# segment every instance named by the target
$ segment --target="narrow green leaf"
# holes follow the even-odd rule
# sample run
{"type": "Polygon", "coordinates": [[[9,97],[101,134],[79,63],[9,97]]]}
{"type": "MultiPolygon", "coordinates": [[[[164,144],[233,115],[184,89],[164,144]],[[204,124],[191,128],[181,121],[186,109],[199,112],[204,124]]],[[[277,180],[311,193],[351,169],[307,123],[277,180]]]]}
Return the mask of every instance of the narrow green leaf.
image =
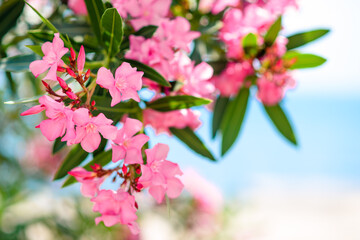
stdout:
{"type": "Polygon", "coordinates": [[[246,112],[248,103],[249,95],[249,88],[241,88],[235,99],[229,101],[226,107],[225,113],[220,127],[223,135],[222,137],[222,141],[221,156],[225,155],[226,153],[231,147],[237,138],[240,132],[241,128],[246,112]]]}
{"type": "Polygon", "coordinates": [[[91,24],[91,26],[95,35],[96,36],[99,43],[102,43],[101,29],[100,24],[101,18],[105,10],[105,8],[102,0],[85,0],[85,2],[90,20],[91,24]]]}
{"type": "Polygon", "coordinates": [[[29,98],[25,98],[16,100],[12,101],[14,100],[5,101],[4,104],[9,105],[20,104],[24,104],[38,101],[38,100],[42,95],[40,96],[36,96],[29,98]]]}
{"type": "Polygon", "coordinates": [[[23,10],[25,4],[23,0],[6,0],[8,1],[3,1],[2,5],[0,7],[0,42],[3,37],[10,29],[16,25],[17,20],[21,14],[23,10]]]}
{"type": "Polygon", "coordinates": [[[295,34],[288,37],[287,49],[289,50],[300,47],[318,39],[329,33],[331,31],[328,29],[318,29],[316,30],[308,31],[295,34]]]}
{"type": "Polygon", "coordinates": [[[64,45],[68,48],[72,47],[71,46],[71,43],[60,33],[59,32],[59,31],[51,22],[41,15],[41,13],[39,12],[27,2],[25,1],[26,4],[39,16],[44,24],[51,30],[55,33],[59,33],[60,37],[64,42],[64,45]]]}
{"type": "Polygon", "coordinates": [[[62,178],[66,176],[70,170],[78,166],[85,160],[89,153],[83,150],[79,143],[78,145],[71,149],[71,150],[67,156],[64,160],[59,168],[55,174],[54,179],[55,180],[61,179],[62,178]]]}
{"type": "Polygon", "coordinates": [[[131,67],[136,67],[138,71],[140,71],[144,72],[144,77],[148,78],[153,81],[156,82],[161,85],[167,87],[171,87],[170,83],[160,74],[154,69],[142,63],[135,60],[127,59],[123,58],[122,61],[127,62],[133,66],[131,67]]]}
{"type": "Polygon", "coordinates": [[[245,54],[246,54],[251,57],[257,56],[256,55],[258,50],[257,37],[255,34],[251,33],[250,33],[244,37],[242,43],[243,49],[244,47],[245,54]]]}
{"type": "Polygon", "coordinates": [[[58,152],[66,146],[66,142],[64,141],[65,142],[61,141],[61,138],[63,137],[61,137],[57,138],[54,142],[52,152],[52,154],[56,154],[58,152]]]}
{"type": "Polygon", "coordinates": [[[34,61],[36,60],[36,56],[33,54],[28,54],[26,55],[19,55],[11,57],[1,59],[0,62],[0,69],[5,70],[3,71],[18,72],[28,71],[29,69],[29,64],[34,61]]]}
{"type": "Polygon", "coordinates": [[[110,59],[114,56],[120,51],[120,47],[123,37],[123,23],[121,18],[118,12],[115,8],[111,8],[106,10],[105,11],[103,15],[102,15],[100,24],[101,28],[102,38],[103,42],[105,45],[108,55],[110,59]]]}
{"type": "Polygon", "coordinates": [[[171,133],[184,143],[191,149],[197,153],[213,161],[217,161],[216,160],[212,154],[205,145],[202,141],[194,132],[191,128],[187,127],[183,129],[171,128],[170,129],[171,133]]]}
{"type": "Polygon", "coordinates": [[[266,46],[268,47],[272,46],[276,39],[281,29],[282,25],[282,17],[280,16],[271,26],[268,31],[265,35],[264,39],[265,43],[266,46]]]}
{"type": "Polygon", "coordinates": [[[38,55],[42,57],[44,56],[43,52],[42,51],[41,46],[37,45],[26,45],[25,47],[29,48],[31,50],[38,55]]]}
{"type": "MultiPolygon", "coordinates": [[[[100,153],[95,157],[87,164],[83,167],[87,170],[90,171],[92,166],[95,164],[100,164],[98,165],[104,166],[110,162],[112,158],[112,150],[107,150],[109,151],[104,151],[100,153]]],[[[76,182],[76,179],[72,176],[68,176],[65,181],[62,187],[66,187],[76,182]]]]}
{"type": "Polygon", "coordinates": [[[161,112],[173,111],[174,110],[192,108],[190,107],[205,105],[211,103],[211,100],[208,99],[185,95],[179,95],[177,96],[167,96],[156,100],[147,104],[147,107],[161,112]]]}
{"type": "Polygon", "coordinates": [[[265,106],[264,104],[264,108],[267,114],[279,132],[288,140],[292,143],[292,144],[297,145],[297,141],[293,130],[291,124],[288,119],[285,113],[279,104],[272,106],[265,106]]]}
{"type": "Polygon", "coordinates": [[[215,104],[213,113],[212,124],[212,138],[216,138],[215,137],[221,125],[222,119],[223,119],[226,107],[229,101],[229,99],[230,98],[226,97],[219,96],[216,101],[215,104]]]}
{"type": "Polygon", "coordinates": [[[311,68],[319,66],[326,62],[326,59],[323,58],[319,56],[312,54],[305,54],[294,51],[288,51],[283,57],[283,59],[288,60],[290,60],[295,59],[295,63],[289,68],[292,69],[296,69],[311,68]]]}
{"type": "Polygon", "coordinates": [[[111,106],[111,98],[106,96],[92,96],[92,100],[96,101],[95,102],[95,106],[97,110],[92,112],[95,116],[101,113],[105,114],[106,117],[111,119],[115,122],[119,121],[124,114],[128,114],[132,113],[141,112],[141,110],[137,102],[136,102],[132,100],[125,102],[121,102],[112,107],[111,106]]]}

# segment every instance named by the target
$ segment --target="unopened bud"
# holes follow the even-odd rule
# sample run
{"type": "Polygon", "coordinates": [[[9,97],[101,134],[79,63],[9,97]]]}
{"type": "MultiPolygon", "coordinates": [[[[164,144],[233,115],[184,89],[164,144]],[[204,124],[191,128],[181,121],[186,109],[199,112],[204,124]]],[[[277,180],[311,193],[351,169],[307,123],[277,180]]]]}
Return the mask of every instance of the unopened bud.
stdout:
{"type": "Polygon", "coordinates": [[[95,105],[95,100],[94,100],[91,102],[91,106],[94,107],[95,105]]]}
{"type": "Polygon", "coordinates": [[[138,209],[138,205],[136,201],[135,202],[134,207],[135,205],[136,209],[138,209]]]}
{"type": "Polygon", "coordinates": [[[79,97],[75,94],[70,90],[71,91],[67,91],[66,94],[69,98],[73,100],[77,100],[78,98],[79,97]]]}
{"type": "Polygon", "coordinates": [[[127,170],[128,170],[126,166],[124,165],[123,164],[122,171],[125,176],[127,174],[127,170]]]}
{"type": "Polygon", "coordinates": [[[65,73],[66,71],[66,69],[62,67],[58,66],[57,69],[58,73],[59,72],[65,73]]]}
{"type": "Polygon", "coordinates": [[[64,80],[62,78],[58,77],[57,78],[57,79],[59,83],[59,84],[63,90],[64,89],[66,92],[68,90],[68,86],[64,80]]]}
{"type": "Polygon", "coordinates": [[[70,48],[71,60],[74,61],[76,60],[76,54],[73,48],[70,48]]]}
{"type": "Polygon", "coordinates": [[[137,169],[136,170],[136,174],[141,174],[141,169],[139,168],[137,169]]]}
{"type": "Polygon", "coordinates": [[[93,170],[93,171],[97,171],[101,169],[101,166],[100,165],[95,163],[94,165],[90,166],[93,170]]]}
{"type": "Polygon", "coordinates": [[[42,84],[46,87],[45,88],[49,89],[50,87],[46,82],[42,80],[42,84]]]}
{"type": "Polygon", "coordinates": [[[90,69],[88,69],[85,75],[85,80],[87,80],[90,76],[91,72],[90,69]]]}
{"type": "Polygon", "coordinates": [[[73,71],[69,68],[67,68],[67,72],[71,77],[76,78],[77,78],[76,74],[73,72],[75,71],[73,71]]]}

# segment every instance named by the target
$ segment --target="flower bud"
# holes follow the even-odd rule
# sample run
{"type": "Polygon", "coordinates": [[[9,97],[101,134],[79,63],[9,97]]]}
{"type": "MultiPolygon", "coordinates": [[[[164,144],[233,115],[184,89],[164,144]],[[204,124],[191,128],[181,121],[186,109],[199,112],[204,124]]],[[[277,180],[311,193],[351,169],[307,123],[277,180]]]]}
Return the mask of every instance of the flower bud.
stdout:
{"type": "Polygon", "coordinates": [[[69,88],[68,85],[66,83],[62,78],[58,77],[57,76],[57,81],[58,79],[59,84],[63,90],[64,89],[66,92],[69,88]]]}
{"type": "Polygon", "coordinates": [[[58,66],[57,69],[58,73],[59,72],[65,73],[66,71],[66,69],[62,67],[58,66]]]}
{"type": "Polygon", "coordinates": [[[42,83],[45,87],[45,88],[49,89],[51,87],[43,80],[42,79],[42,83]]]}
{"type": "Polygon", "coordinates": [[[76,54],[73,48],[70,48],[71,59],[69,60],[74,61],[76,60],[76,54]]]}
{"type": "Polygon", "coordinates": [[[78,98],[79,97],[75,94],[70,90],[71,91],[67,91],[66,94],[69,98],[73,100],[77,100],[78,98]]]}
{"type": "Polygon", "coordinates": [[[127,174],[127,170],[128,170],[126,166],[124,165],[123,164],[122,171],[125,176],[127,174]]]}
{"type": "Polygon", "coordinates": [[[95,105],[95,100],[94,100],[91,102],[91,106],[94,107],[95,105]]]}
{"type": "Polygon", "coordinates": [[[69,68],[65,69],[67,70],[67,72],[71,77],[76,78],[77,78],[76,74],[73,72],[75,71],[73,71],[69,68]]]}

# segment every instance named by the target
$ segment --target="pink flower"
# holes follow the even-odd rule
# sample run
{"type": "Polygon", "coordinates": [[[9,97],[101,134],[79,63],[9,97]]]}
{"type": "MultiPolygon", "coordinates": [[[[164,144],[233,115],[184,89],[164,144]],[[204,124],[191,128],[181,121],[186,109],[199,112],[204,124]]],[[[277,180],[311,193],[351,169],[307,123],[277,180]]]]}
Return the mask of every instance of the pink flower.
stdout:
{"type": "Polygon", "coordinates": [[[142,164],[143,162],[141,151],[142,146],[149,140],[149,137],[144,134],[140,134],[133,136],[142,129],[142,124],[139,120],[127,118],[122,129],[118,130],[116,138],[112,141],[116,144],[112,144],[113,153],[112,156],[112,162],[116,162],[124,158],[124,164],[142,164]]]}
{"type": "Polygon", "coordinates": [[[144,125],[151,125],[155,129],[157,134],[164,132],[171,135],[169,128],[174,127],[180,129],[187,127],[189,127],[194,130],[198,128],[201,124],[201,121],[199,120],[200,112],[189,109],[184,109],[166,112],[160,112],[150,109],[146,109],[143,111],[144,125]]]}
{"type": "Polygon", "coordinates": [[[238,0],[215,0],[217,1],[213,4],[212,11],[213,14],[217,14],[224,10],[225,8],[231,6],[229,7],[234,7],[238,5],[239,5],[240,1],[238,0]]]}
{"type": "Polygon", "coordinates": [[[110,70],[103,67],[99,69],[98,73],[98,77],[96,81],[97,84],[104,88],[109,89],[110,94],[112,97],[111,107],[122,101],[133,99],[138,102],[140,101],[137,91],[141,89],[142,85],[142,80],[143,72],[136,71],[136,68],[132,68],[129,63],[124,62],[117,69],[115,73],[115,79],[113,75],[110,70]]]}
{"type": "Polygon", "coordinates": [[[100,113],[97,117],[90,117],[88,109],[84,108],[80,108],[75,111],[73,118],[75,124],[77,125],[76,130],[76,138],[70,142],[73,144],[80,143],[82,147],[86,152],[91,152],[95,151],[98,147],[101,141],[101,137],[99,133],[100,132],[104,138],[112,140],[116,137],[116,133],[117,129],[116,127],[111,125],[113,121],[106,118],[104,114],[100,113]]]}
{"type": "Polygon", "coordinates": [[[161,21],[165,18],[169,11],[171,3],[171,0],[137,0],[131,2],[131,6],[128,5],[127,10],[128,12],[134,19],[130,21],[136,31],[145,26],[150,25],[159,25],[161,21]]]}
{"type": "Polygon", "coordinates": [[[55,139],[64,135],[66,130],[66,135],[62,139],[62,141],[66,141],[75,138],[74,126],[73,119],[73,111],[65,106],[63,102],[58,102],[48,96],[44,96],[40,97],[39,101],[40,105],[35,106],[22,113],[21,116],[39,113],[43,110],[46,110],[46,116],[50,119],[43,120],[39,126],[42,133],[49,141],[54,141],[55,139]]]}
{"type": "Polygon", "coordinates": [[[220,212],[222,208],[223,204],[223,199],[221,191],[213,184],[203,177],[199,175],[194,169],[189,169],[185,171],[184,170],[184,174],[181,178],[184,184],[185,188],[192,196],[195,200],[197,204],[198,210],[211,214],[215,214],[220,212]]]}
{"type": "Polygon", "coordinates": [[[127,18],[128,13],[129,11],[128,9],[132,8],[136,2],[138,0],[113,0],[111,1],[114,7],[114,9],[115,7],[122,18],[127,18]]]}
{"type": "Polygon", "coordinates": [[[37,77],[48,69],[51,68],[47,74],[44,79],[48,79],[50,80],[57,81],[57,70],[58,66],[63,68],[64,64],[61,58],[68,52],[68,49],[64,47],[64,42],[59,38],[59,33],[55,33],[54,36],[53,42],[45,42],[41,47],[44,54],[43,60],[37,60],[31,63],[29,67],[31,72],[37,77]]]}
{"type": "Polygon", "coordinates": [[[278,103],[283,99],[285,92],[288,88],[292,88],[296,85],[294,80],[289,73],[285,72],[286,73],[266,73],[261,77],[258,79],[257,83],[258,89],[257,96],[261,101],[264,104],[269,106],[274,105],[278,103]]]}
{"type": "Polygon", "coordinates": [[[75,14],[80,15],[87,15],[87,8],[84,0],[69,0],[68,2],[68,6],[75,14]]]}
{"type": "Polygon", "coordinates": [[[76,167],[69,172],[67,173],[75,177],[77,181],[81,183],[81,190],[82,194],[86,197],[93,197],[98,193],[100,185],[102,184],[105,179],[104,177],[99,178],[97,177],[97,173],[95,172],[90,172],[81,167],[76,167]]]}
{"type": "Polygon", "coordinates": [[[184,186],[180,180],[175,175],[183,175],[178,165],[167,160],[166,159],[169,149],[168,145],[159,143],[154,148],[145,150],[147,158],[147,165],[141,165],[141,169],[142,175],[139,180],[139,182],[145,188],[149,187],[149,192],[155,199],[159,203],[161,203],[166,193],[169,198],[175,198],[179,196],[184,186]]]}
{"type": "Polygon", "coordinates": [[[243,86],[245,78],[250,75],[254,73],[254,71],[250,63],[248,62],[244,62],[242,63],[228,63],[225,70],[219,75],[214,77],[213,78],[213,79],[215,83],[215,87],[219,90],[221,95],[229,97],[238,93],[239,89],[243,86]]]}
{"type": "Polygon", "coordinates": [[[128,193],[123,190],[124,189],[120,189],[116,192],[109,190],[100,190],[97,196],[90,200],[95,203],[93,209],[94,212],[99,212],[102,216],[95,219],[96,224],[102,221],[104,222],[105,226],[109,227],[114,225],[118,223],[128,225],[130,229],[133,234],[139,234],[139,227],[135,221],[137,218],[136,213],[135,202],[135,198],[128,193]]]}
{"type": "Polygon", "coordinates": [[[208,63],[202,62],[195,67],[194,64],[188,56],[182,52],[177,52],[175,55],[175,59],[171,62],[174,80],[176,80],[183,83],[183,85],[179,92],[183,94],[191,95],[199,97],[205,97],[210,98],[215,90],[213,83],[209,81],[213,74],[213,69],[208,63]]]}
{"type": "Polygon", "coordinates": [[[190,31],[191,26],[188,20],[182,17],[176,17],[175,19],[171,20],[166,19],[162,21],[158,29],[155,34],[155,38],[157,38],[166,41],[169,46],[173,48],[182,49],[188,52],[190,52],[189,46],[192,41],[200,36],[200,32],[190,31]]]}

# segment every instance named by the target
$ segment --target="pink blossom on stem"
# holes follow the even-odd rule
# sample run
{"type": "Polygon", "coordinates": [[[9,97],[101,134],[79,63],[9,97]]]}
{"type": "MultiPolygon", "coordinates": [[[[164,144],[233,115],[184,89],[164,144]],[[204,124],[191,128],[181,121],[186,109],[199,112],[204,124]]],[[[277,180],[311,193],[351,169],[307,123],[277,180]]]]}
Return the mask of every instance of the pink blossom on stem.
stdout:
{"type": "Polygon", "coordinates": [[[215,84],[215,88],[219,90],[221,95],[229,97],[238,93],[239,89],[243,86],[245,78],[250,75],[254,73],[254,71],[250,63],[248,62],[244,62],[240,63],[228,63],[225,70],[219,75],[212,78],[215,84]]]}
{"type": "Polygon", "coordinates": [[[42,110],[46,110],[46,116],[50,119],[43,120],[39,126],[42,133],[49,141],[53,141],[57,138],[63,136],[66,131],[66,135],[62,139],[62,141],[72,140],[75,136],[73,117],[73,111],[65,106],[63,102],[58,102],[46,95],[39,98],[40,105],[35,106],[26,111],[21,114],[23,116],[32,114],[36,114],[42,111],[42,110]]]}
{"type": "Polygon", "coordinates": [[[128,5],[127,10],[129,14],[134,18],[130,21],[136,31],[145,26],[150,25],[159,25],[161,21],[165,18],[168,13],[170,8],[171,0],[138,0],[134,1],[131,1],[131,6],[128,5]]]}
{"type": "Polygon", "coordinates": [[[114,225],[118,223],[128,225],[130,229],[133,234],[139,234],[139,228],[136,222],[137,217],[136,215],[135,200],[134,196],[132,196],[127,192],[120,188],[117,192],[110,190],[100,190],[97,196],[90,200],[95,203],[92,211],[98,212],[102,215],[95,219],[96,224],[102,221],[104,222],[105,226],[109,227],[114,225]]]}
{"type": "Polygon", "coordinates": [[[171,20],[166,19],[162,21],[158,29],[155,34],[155,38],[161,39],[167,42],[167,44],[173,48],[182,49],[186,51],[186,52],[190,52],[189,44],[196,38],[197,38],[201,35],[200,32],[190,31],[191,26],[188,20],[182,17],[176,17],[175,19],[171,20]]]}
{"type": "Polygon", "coordinates": [[[141,151],[142,146],[149,140],[149,137],[144,134],[140,134],[133,136],[142,129],[142,124],[139,120],[127,118],[122,129],[118,130],[116,138],[112,141],[116,144],[112,144],[112,162],[116,162],[124,158],[124,164],[142,164],[143,162],[141,151]]]}
{"type": "Polygon", "coordinates": [[[81,187],[81,193],[86,197],[93,197],[98,193],[100,185],[102,184],[105,179],[104,177],[98,178],[96,172],[92,172],[88,171],[81,167],[77,167],[68,172],[68,174],[69,174],[76,178],[76,180],[82,184],[81,187]]]}
{"type": "Polygon", "coordinates": [[[133,99],[138,102],[140,101],[137,91],[141,89],[142,85],[142,80],[143,72],[137,71],[137,68],[132,68],[129,63],[124,62],[117,69],[115,73],[115,79],[113,75],[110,70],[103,67],[99,69],[97,78],[96,83],[102,87],[108,89],[112,98],[111,107],[122,101],[133,99]]]}
{"type": "Polygon", "coordinates": [[[178,165],[167,160],[166,160],[168,153],[169,149],[168,145],[159,143],[153,147],[155,148],[145,150],[147,158],[147,165],[141,165],[141,169],[142,175],[139,180],[139,182],[145,188],[149,187],[149,192],[155,199],[159,203],[161,203],[166,193],[169,198],[175,198],[179,196],[184,186],[182,182],[175,175],[183,175],[178,165]]]}
{"type": "Polygon", "coordinates": [[[69,0],[68,2],[68,6],[75,14],[80,15],[87,15],[87,8],[84,0],[69,0]]]}
{"type": "Polygon", "coordinates": [[[70,142],[71,144],[80,143],[83,149],[88,152],[93,152],[98,148],[101,141],[101,137],[99,133],[105,138],[112,140],[116,137],[116,133],[117,129],[115,126],[111,125],[113,121],[106,118],[104,114],[100,113],[97,117],[91,117],[87,108],[81,108],[74,111],[74,115],[73,120],[76,125],[76,138],[70,142]]]}
{"type": "Polygon", "coordinates": [[[213,3],[212,12],[213,14],[217,14],[224,10],[227,7],[234,7],[238,5],[239,5],[240,1],[238,0],[216,0],[214,4],[213,3]]]}
{"type": "Polygon", "coordinates": [[[143,111],[144,125],[149,125],[154,128],[157,134],[164,133],[171,135],[169,128],[174,127],[180,129],[187,127],[189,127],[194,130],[198,128],[201,124],[201,121],[199,120],[200,112],[189,109],[184,109],[166,112],[160,112],[150,109],[146,109],[143,111]]]}
{"type": "Polygon", "coordinates": [[[59,33],[55,33],[54,36],[53,42],[45,42],[41,47],[44,54],[43,60],[37,60],[31,63],[29,67],[31,72],[37,77],[48,69],[51,68],[47,74],[44,78],[50,80],[57,81],[57,68],[65,65],[61,58],[68,52],[68,49],[64,47],[64,42],[59,38],[59,33]]]}

